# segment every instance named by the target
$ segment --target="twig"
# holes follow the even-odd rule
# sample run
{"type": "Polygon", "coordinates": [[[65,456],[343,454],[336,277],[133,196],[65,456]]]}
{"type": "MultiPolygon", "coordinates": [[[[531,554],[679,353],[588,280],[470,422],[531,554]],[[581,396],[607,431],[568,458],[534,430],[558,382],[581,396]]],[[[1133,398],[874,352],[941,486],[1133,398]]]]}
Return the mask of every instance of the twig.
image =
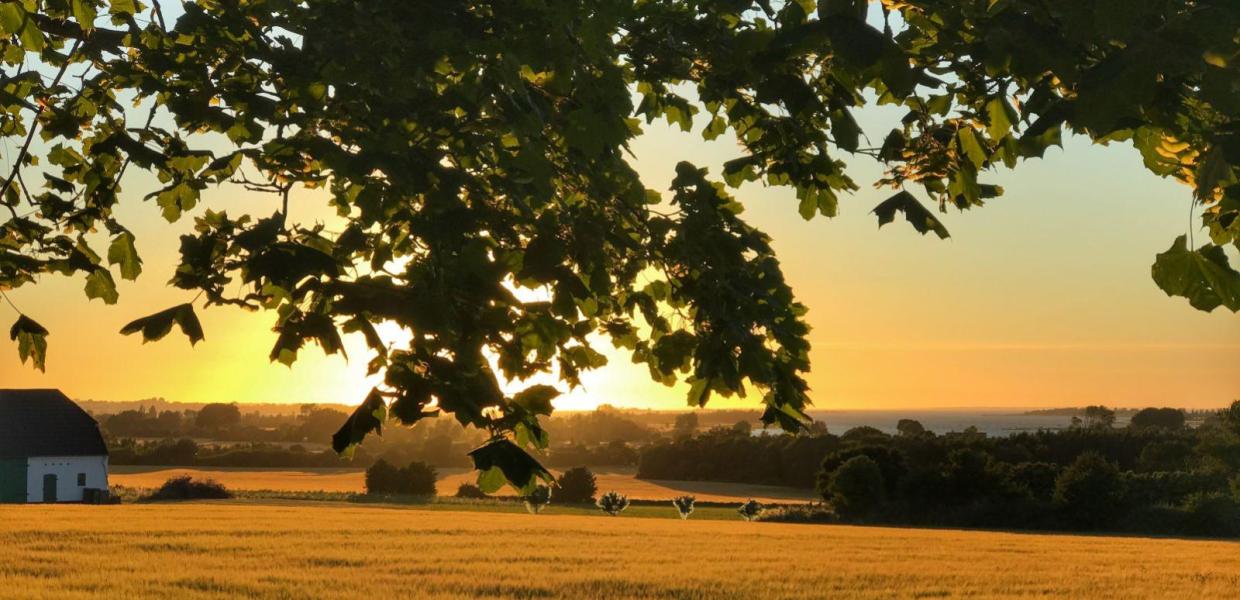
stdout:
{"type": "MultiPolygon", "coordinates": [[[[18,175],[38,127],[38,119],[46,108],[47,103],[43,102],[38,105],[31,123],[31,127],[19,152],[15,158],[12,171],[0,189],[0,198],[4,197],[18,175]]],[[[81,40],[76,40],[48,89],[55,88],[63,77],[72,61],[73,56],[81,44],[81,40]]],[[[10,208],[16,219],[16,212],[10,208]]]]}

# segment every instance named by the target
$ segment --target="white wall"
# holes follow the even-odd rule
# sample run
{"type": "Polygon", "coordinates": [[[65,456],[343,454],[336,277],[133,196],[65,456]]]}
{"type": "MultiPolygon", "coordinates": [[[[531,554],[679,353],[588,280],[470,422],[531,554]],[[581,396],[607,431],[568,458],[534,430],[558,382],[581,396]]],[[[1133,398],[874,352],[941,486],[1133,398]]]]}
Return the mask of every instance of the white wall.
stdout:
{"type": "Polygon", "coordinates": [[[33,503],[43,502],[43,481],[46,474],[55,474],[57,478],[57,502],[80,502],[83,497],[83,490],[87,488],[108,489],[107,471],[107,456],[76,456],[74,457],[33,457],[28,460],[27,483],[27,501],[33,503]],[[86,475],[85,485],[78,486],[78,476],[81,472],[86,475]]]}

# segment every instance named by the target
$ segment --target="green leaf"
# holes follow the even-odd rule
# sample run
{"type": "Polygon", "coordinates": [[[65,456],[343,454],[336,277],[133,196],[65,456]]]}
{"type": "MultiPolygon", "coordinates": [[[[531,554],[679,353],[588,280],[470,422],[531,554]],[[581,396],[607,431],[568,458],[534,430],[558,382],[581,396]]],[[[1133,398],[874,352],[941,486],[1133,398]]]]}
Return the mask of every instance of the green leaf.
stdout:
{"type": "Polygon", "coordinates": [[[494,493],[506,482],[523,494],[531,493],[541,479],[548,484],[555,482],[553,476],[536,460],[531,455],[508,439],[503,438],[493,440],[468,453],[474,461],[475,469],[481,472],[477,483],[486,493],[494,493]],[[494,469],[499,469],[500,476],[495,475],[494,469]],[[503,483],[498,479],[503,476],[503,483]]]}
{"type": "Polygon", "coordinates": [[[94,0],[71,0],[71,6],[74,17],[85,31],[89,31],[94,29],[94,22],[97,17],[97,11],[94,0]]]}
{"type": "Polygon", "coordinates": [[[960,147],[973,165],[979,168],[986,162],[987,158],[986,153],[977,137],[976,133],[971,127],[963,126],[958,130],[957,135],[960,147]]]}
{"type": "Polygon", "coordinates": [[[115,304],[119,297],[114,280],[110,272],[104,268],[97,268],[87,276],[85,288],[86,296],[91,299],[101,299],[107,304],[115,304]]]}
{"type": "Polygon", "coordinates": [[[170,332],[173,324],[177,324],[193,345],[205,339],[201,325],[191,303],[185,303],[133,321],[124,326],[119,332],[124,335],[130,335],[139,332],[143,333],[143,343],[161,340],[170,332]]]}
{"type": "Polygon", "coordinates": [[[351,455],[353,449],[363,441],[366,436],[372,432],[382,434],[382,424],[386,418],[387,408],[382,395],[378,389],[372,389],[365,400],[360,404],[337,432],[332,436],[332,447],[337,453],[351,455]]]}
{"type": "Polygon", "coordinates": [[[47,346],[46,339],[48,332],[45,328],[25,315],[20,315],[16,322],[10,327],[10,339],[18,342],[19,355],[23,364],[30,358],[33,367],[45,373],[46,352],[47,346]]]}
{"type": "Polygon", "coordinates": [[[139,13],[139,9],[135,0],[110,0],[110,10],[111,14],[116,15],[120,14],[135,15],[139,13]]]}
{"type": "Polygon", "coordinates": [[[1234,312],[1240,311],[1240,273],[1231,268],[1223,248],[1212,244],[1207,244],[1195,251],[1188,250],[1186,235],[1178,237],[1170,249],[1158,255],[1151,269],[1153,279],[1168,296],[1180,296],[1188,299],[1193,308],[1209,312],[1222,305],[1234,312]]]}
{"type": "Polygon", "coordinates": [[[1011,130],[1016,117],[1015,111],[1003,97],[994,97],[986,105],[987,113],[989,120],[987,131],[989,137],[993,140],[999,140],[1007,135],[1011,130]]]}
{"type": "Polygon", "coordinates": [[[135,239],[132,233],[125,230],[114,238],[108,250],[108,260],[111,265],[119,265],[122,277],[127,280],[135,280],[140,274],[142,270],[142,260],[138,255],[134,244],[135,239]]]}
{"type": "Polygon", "coordinates": [[[940,239],[947,239],[951,235],[940,221],[911,194],[906,191],[901,191],[877,206],[872,212],[878,216],[880,228],[884,225],[893,221],[896,211],[903,212],[907,221],[912,224],[917,231],[923,235],[930,231],[934,231],[940,239]]]}

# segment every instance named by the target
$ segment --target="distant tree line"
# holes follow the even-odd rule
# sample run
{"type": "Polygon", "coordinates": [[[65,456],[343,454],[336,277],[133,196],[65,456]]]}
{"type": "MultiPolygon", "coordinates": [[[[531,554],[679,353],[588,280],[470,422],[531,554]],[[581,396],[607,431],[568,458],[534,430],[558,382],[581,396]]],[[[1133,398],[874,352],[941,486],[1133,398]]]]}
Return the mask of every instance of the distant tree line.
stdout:
{"type": "MultiPolygon", "coordinates": [[[[473,466],[467,453],[485,441],[484,433],[463,429],[447,419],[426,419],[410,427],[388,427],[382,436],[371,436],[363,442],[349,459],[342,458],[328,447],[331,436],[349,416],[334,408],[305,404],[297,414],[274,415],[243,411],[241,404],[208,404],[197,410],[158,410],[153,406],[97,416],[109,445],[114,465],[269,467],[368,467],[381,457],[394,465],[420,461],[442,468],[465,468],[473,466]]],[[[634,444],[657,439],[660,434],[625,417],[623,413],[608,406],[595,411],[556,415],[544,421],[557,440],[540,458],[548,467],[563,468],[579,465],[616,467],[635,466],[639,457],[634,444]]]]}
{"type": "Polygon", "coordinates": [[[699,435],[650,445],[641,451],[639,477],[655,479],[689,479],[789,485],[817,490],[839,520],[854,522],[1064,530],[1117,530],[1150,533],[1240,537],[1240,406],[1239,402],[1195,428],[1185,428],[1184,413],[1175,409],[1145,409],[1134,414],[1128,427],[1116,429],[1105,411],[1094,410],[1077,426],[1065,430],[1022,433],[992,438],[974,430],[937,435],[911,420],[902,421],[895,436],[869,427],[854,428],[841,435],[751,436],[720,427],[699,435]]]}

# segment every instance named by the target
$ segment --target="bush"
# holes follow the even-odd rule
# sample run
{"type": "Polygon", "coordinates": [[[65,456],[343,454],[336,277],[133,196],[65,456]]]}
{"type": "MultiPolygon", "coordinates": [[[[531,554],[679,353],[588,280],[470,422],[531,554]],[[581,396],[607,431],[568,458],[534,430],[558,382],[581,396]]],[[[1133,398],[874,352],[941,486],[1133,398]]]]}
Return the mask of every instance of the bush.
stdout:
{"type": "Polygon", "coordinates": [[[762,504],[752,499],[750,499],[738,508],[738,512],[743,519],[747,521],[752,521],[758,518],[763,512],[764,508],[762,504]]]}
{"type": "Polygon", "coordinates": [[[1088,452],[1080,455],[1056,480],[1055,501],[1063,508],[1066,518],[1075,526],[1088,529],[1106,527],[1116,515],[1116,509],[1123,499],[1123,484],[1116,466],[1097,453],[1088,452]]]}
{"type": "Polygon", "coordinates": [[[614,491],[610,491],[599,498],[597,505],[602,511],[611,516],[616,516],[630,505],[627,496],[614,491]]]}
{"type": "Polygon", "coordinates": [[[222,484],[210,479],[195,479],[187,475],[169,479],[157,490],[148,496],[148,500],[179,500],[202,499],[224,499],[234,497],[222,484]]]}
{"type": "Polygon", "coordinates": [[[831,475],[827,486],[826,495],[836,511],[842,518],[857,518],[872,515],[884,501],[884,478],[878,462],[863,454],[852,457],[840,465],[831,475]]]}
{"type": "Polygon", "coordinates": [[[551,502],[552,492],[550,487],[543,485],[537,485],[530,494],[522,497],[522,500],[527,510],[532,514],[538,514],[551,502]]]}
{"type": "Polygon", "coordinates": [[[763,511],[757,520],[765,522],[808,523],[837,523],[839,519],[835,512],[822,503],[780,507],[763,511]]]}
{"type": "Polygon", "coordinates": [[[690,515],[694,512],[695,504],[696,500],[694,496],[687,495],[677,497],[672,500],[673,505],[682,519],[688,519],[690,515]]]}
{"type": "Polygon", "coordinates": [[[459,498],[476,499],[485,499],[490,497],[476,485],[468,483],[461,483],[458,487],[455,497],[459,498]]]}
{"type": "Polygon", "coordinates": [[[590,470],[584,467],[576,467],[566,471],[558,478],[555,488],[555,502],[568,504],[593,502],[597,489],[596,477],[590,470]]]}
{"type": "Polygon", "coordinates": [[[397,468],[381,458],[367,469],[365,475],[366,494],[390,494],[424,496],[435,496],[437,473],[434,467],[421,462],[412,462],[404,468],[397,468]]]}

